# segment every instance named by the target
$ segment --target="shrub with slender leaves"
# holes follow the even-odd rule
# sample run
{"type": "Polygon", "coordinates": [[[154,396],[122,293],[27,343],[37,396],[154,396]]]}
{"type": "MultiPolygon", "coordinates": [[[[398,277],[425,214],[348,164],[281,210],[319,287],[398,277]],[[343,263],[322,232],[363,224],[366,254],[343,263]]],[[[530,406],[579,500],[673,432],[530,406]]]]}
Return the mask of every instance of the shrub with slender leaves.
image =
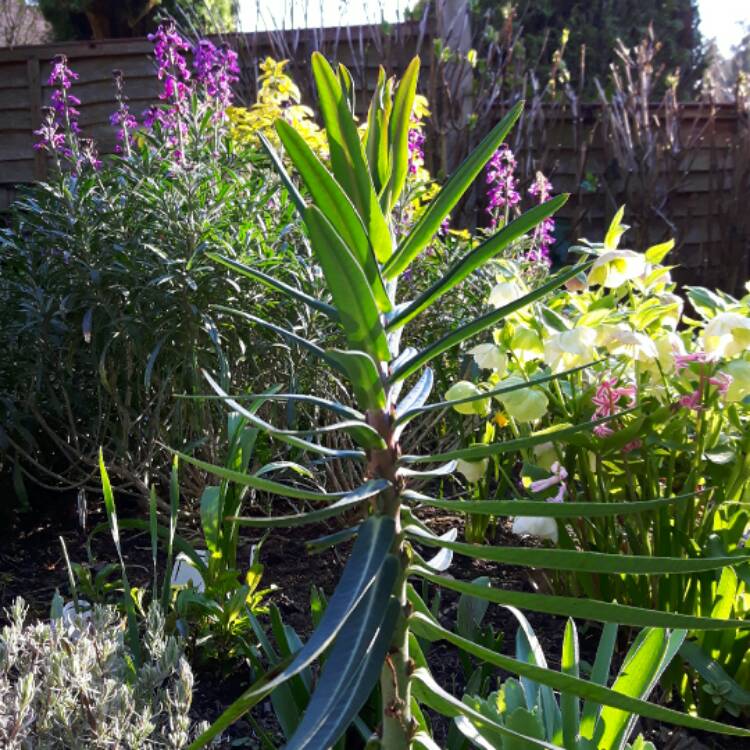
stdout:
{"type": "MultiPolygon", "coordinates": [[[[408,325],[420,315],[430,315],[445,296],[511,242],[532,230],[564,203],[564,195],[536,206],[467,253],[415,299],[398,283],[509,132],[522,108],[520,102],[489,134],[439,191],[411,229],[396,239],[392,223],[408,171],[408,130],[420,62],[415,58],[396,87],[377,86],[362,141],[351,110],[351,76],[344,67],[334,70],[318,53],[311,59],[329,148],[331,171],[325,168],[297,132],[285,122],[277,121],[278,136],[311,197],[307,203],[277,157],[273,157],[300,213],[328,289],[324,299],[297,288],[276,286],[302,306],[320,312],[341,327],[345,344],[329,346],[321,337],[313,341],[258,316],[253,322],[297,343],[312,357],[350,384],[351,396],[345,403],[317,394],[279,392],[266,396],[271,401],[307,401],[336,414],[336,423],[297,430],[282,429],[246,409],[210,375],[208,381],[227,405],[272,438],[313,456],[318,463],[345,462],[357,466],[362,484],[346,492],[319,492],[252,472],[233,471],[181,453],[182,459],[232,482],[284,497],[317,504],[313,510],[262,517],[241,517],[238,523],[255,528],[292,528],[360,509],[362,522],[326,540],[331,544],[356,537],[339,583],[309,640],[252,685],[191,747],[195,750],[282,685],[292,685],[322,654],[327,654],[305,712],[286,748],[330,748],[345,734],[374,690],[379,690],[381,713],[371,726],[371,746],[395,750],[436,747],[424,709],[480,722],[487,729],[542,747],[557,747],[489,720],[437,684],[416,638],[448,643],[495,666],[561,692],[565,700],[578,696],[613,709],[712,731],[750,737],[750,731],[688,716],[572,675],[506,657],[453,633],[435,620],[409,580],[420,579],[462,593],[535,611],[653,628],[735,629],[744,623],[625,606],[595,599],[581,600],[478,586],[441,575],[448,553],[522,566],[639,576],[700,573],[743,561],[745,557],[650,557],[468,544],[435,535],[419,518],[419,508],[440,507],[464,513],[462,503],[436,500],[409,488],[415,480],[452,475],[458,459],[475,460],[549,441],[549,432],[531,434],[519,440],[463,448],[444,453],[403,453],[401,433],[444,402],[428,403],[433,377],[429,363],[440,364],[440,355],[478,335],[580,273],[581,266],[565,270],[523,296],[481,316],[460,323],[441,338],[416,349],[407,343],[408,325]],[[352,445],[332,448],[319,439],[334,430],[349,436],[352,445]],[[427,549],[437,550],[436,558],[422,557],[427,549]]],[[[538,514],[539,502],[487,502],[495,515],[538,514]]],[[[578,517],[613,512],[612,506],[593,501],[578,504],[573,511],[578,517]]],[[[559,429],[559,438],[592,428],[589,421],[559,429]]],[[[544,503],[548,516],[571,512],[571,507],[544,503]]]]}

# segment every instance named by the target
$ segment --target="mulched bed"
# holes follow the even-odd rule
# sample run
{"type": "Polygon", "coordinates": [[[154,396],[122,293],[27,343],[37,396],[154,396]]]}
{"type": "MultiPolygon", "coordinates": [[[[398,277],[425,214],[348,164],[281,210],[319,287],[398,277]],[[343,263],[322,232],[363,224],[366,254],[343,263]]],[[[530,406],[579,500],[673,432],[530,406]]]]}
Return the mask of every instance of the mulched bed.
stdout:
{"type": "MultiPolygon", "coordinates": [[[[3,530],[12,528],[6,522],[0,529],[0,616],[16,596],[24,596],[33,618],[48,617],[51,599],[56,589],[68,596],[68,575],[59,538],[64,538],[71,561],[87,561],[87,534],[82,531],[73,512],[74,499],[54,495],[37,503],[35,510],[18,519],[11,534],[3,537],[3,530]]],[[[330,595],[334,589],[349,550],[345,545],[310,558],[304,542],[332,530],[331,526],[320,526],[275,533],[264,543],[261,559],[265,566],[264,586],[275,584],[279,589],[272,597],[288,623],[305,639],[310,629],[309,604],[310,587],[314,584],[330,595]]],[[[205,671],[197,673],[194,707],[195,717],[213,719],[247,687],[247,672],[241,667],[222,674],[205,671]]],[[[653,722],[643,722],[640,728],[659,750],[750,750],[750,742],[733,738],[721,738],[671,729],[653,722]]],[[[526,570],[456,556],[449,572],[456,578],[471,580],[479,576],[489,576],[496,587],[525,591],[533,590],[526,570]]],[[[132,585],[148,585],[153,575],[149,535],[123,532],[123,549],[132,585]]],[[[565,620],[559,617],[530,613],[526,615],[537,633],[552,668],[558,668],[565,620]]],[[[454,691],[462,689],[462,672],[455,648],[437,643],[429,655],[437,680],[454,691]]],[[[490,605],[485,621],[505,636],[504,652],[512,654],[517,622],[505,608],[490,605]]],[[[94,538],[89,546],[95,560],[103,565],[116,559],[110,535],[102,534],[94,538]]],[[[253,730],[242,720],[229,732],[228,747],[257,747],[256,743],[246,743],[253,730]]],[[[598,625],[580,631],[582,657],[592,661],[599,634],[598,625]]],[[[440,617],[446,625],[454,622],[458,595],[443,590],[440,617]]],[[[253,716],[271,734],[277,733],[269,702],[255,709],[253,716]]],[[[437,533],[460,524],[462,519],[434,515],[427,520],[437,533]]],[[[89,529],[106,520],[99,503],[91,503],[87,524],[89,529]]],[[[142,516],[136,506],[118,502],[120,517],[142,516]]],[[[496,544],[518,544],[506,528],[499,528],[496,544]]],[[[447,730],[447,721],[433,717],[439,745],[447,730]]],[[[249,557],[251,544],[258,539],[250,536],[240,552],[240,560],[249,557]]],[[[184,527],[180,532],[189,537],[192,529],[184,527]]]]}

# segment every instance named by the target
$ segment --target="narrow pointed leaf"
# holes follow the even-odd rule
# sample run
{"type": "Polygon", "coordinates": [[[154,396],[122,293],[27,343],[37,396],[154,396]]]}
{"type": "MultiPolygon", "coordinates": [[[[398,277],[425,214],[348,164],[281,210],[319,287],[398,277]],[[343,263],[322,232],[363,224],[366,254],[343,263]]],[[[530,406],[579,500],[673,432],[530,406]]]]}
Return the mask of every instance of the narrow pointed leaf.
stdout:
{"type": "Polygon", "coordinates": [[[443,337],[420,352],[413,358],[397,369],[391,375],[391,382],[408,377],[422,366],[437,356],[466,340],[497,324],[510,314],[544,297],[589,266],[591,262],[585,262],[555,275],[549,280],[528,294],[498,309],[485,314],[447,334],[443,337]]]}
{"type": "Polygon", "coordinates": [[[316,51],[312,57],[312,68],[318,94],[321,112],[326,129],[332,168],[337,180],[351,198],[361,217],[377,258],[381,263],[387,260],[392,253],[391,234],[381,209],[369,173],[356,125],[337,77],[324,57],[316,51]]]}
{"type": "Polygon", "coordinates": [[[388,148],[388,126],[392,104],[392,92],[386,82],[386,76],[384,68],[380,65],[378,73],[378,81],[368,109],[368,119],[365,144],[365,151],[375,191],[378,195],[387,183],[390,170],[388,148]]]}
{"type": "Polygon", "coordinates": [[[467,582],[438,576],[432,571],[419,566],[412,566],[409,572],[442,587],[460,593],[482,598],[493,603],[523,610],[568,617],[575,616],[606,623],[615,623],[635,627],[660,627],[689,628],[695,630],[727,630],[750,626],[740,624],[743,620],[726,620],[667,612],[589,599],[522,592],[480,586],[467,582]]]}
{"type": "Polygon", "coordinates": [[[289,342],[298,345],[329,364],[336,369],[339,369],[338,364],[326,354],[324,350],[315,343],[305,339],[295,333],[268,321],[248,313],[221,305],[213,305],[215,309],[238,316],[249,322],[259,325],[272,331],[289,342]]]}
{"type": "Polygon", "coordinates": [[[673,497],[646,501],[606,502],[578,502],[550,503],[543,501],[523,501],[465,500],[449,501],[432,498],[407,490],[401,496],[408,501],[425,505],[456,513],[468,513],[474,515],[484,515],[518,517],[585,518],[599,518],[643,513],[657,510],[696,497],[695,492],[673,497]]]}
{"type": "Polygon", "coordinates": [[[400,274],[432,239],[443,221],[470,186],[516,122],[523,108],[523,103],[519,101],[483,140],[454,173],[419,219],[414,227],[383,268],[384,277],[389,280],[400,274]]]}
{"type": "MultiPolygon", "coordinates": [[[[225,403],[242,416],[252,425],[262,430],[272,437],[301,449],[328,456],[341,457],[342,451],[329,448],[296,436],[295,431],[283,430],[275,427],[261,418],[228,395],[210,375],[204,371],[204,376],[216,393],[221,396],[225,403]]],[[[347,457],[360,459],[364,458],[364,453],[357,451],[344,451],[347,457]]]]}
{"type": "Polygon", "coordinates": [[[536,206],[508,224],[458,261],[438,280],[405,308],[389,319],[387,326],[388,332],[406,324],[431,305],[444,294],[452,289],[468,276],[509,245],[529,232],[543,220],[557,212],[567,200],[567,194],[562,194],[540,205],[536,206]]]}
{"type": "Polygon", "coordinates": [[[433,386],[434,378],[432,368],[426,368],[418,381],[396,407],[396,418],[398,422],[406,412],[421,408],[429,397],[433,386]]]}
{"type": "Polygon", "coordinates": [[[378,679],[399,613],[398,601],[391,596],[398,571],[398,563],[394,557],[389,555],[375,583],[362,599],[357,608],[337,637],[323,668],[317,685],[301,723],[287,745],[285,750],[315,750],[332,747],[360,710],[378,679]]]}
{"type": "Polygon", "coordinates": [[[328,220],[315,205],[305,210],[305,222],[310,234],[312,246],[320,263],[338,312],[339,318],[351,348],[366,351],[379,361],[388,361],[390,357],[387,341],[372,290],[361,267],[328,220]]]}
{"type": "Polygon", "coordinates": [[[238,517],[231,519],[240,525],[255,528],[291,527],[312,524],[339,515],[353,508],[376,495],[388,486],[389,482],[381,479],[369,481],[357,489],[325,507],[304,513],[279,516],[238,517]]]}
{"type": "Polygon", "coordinates": [[[248,278],[252,279],[280,292],[288,297],[302,302],[312,309],[317,310],[333,320],[338,320],[338,313],[331,305],[316,299],[297,289],[258,270],[217,253],[206,253],[207,257],[248,278]]]}
{"type": "MultiPolygon", "coordinates": [[[[590,677],[591,682],[599,685],[606,686],[609,679],[611,665],[617,639],[618,625],[614,623],[606,623],[603,628],[590,677]]],[[[591,700],[585,700],[583,707],[580,723],[580,732],[582,737],[592,739],[595,726],[601,709],[601,705],[591,700]]]]}
{"type": "Polygon", "coordinates": [[[382,379],[377,365],[370,355],[362,351],[357,351],[332,349],[327,351],[327,355],[336,362],[347,375],[354,388],[358,403],[363,409],[384,409],[386,402],[386,396],[382,379]]]}
{"type": "Polygon", "coordinates": [[[400,476],[416,478],[429,478],[449,476],[452,475],[455,470],[457,465],[455,461],[451,461],[427,471],[418,471],[404,467],[400,468],[398,472],[400,476]]]}
{"type": "Polygon", "coordinates": [[[620,418],[629,412],[625,410],[615,415],[575,425],[570,425],[563,423],[538,431],[528,436],[491,444],[479,444],[439,454],[428,456],[416,456],[406,455],[401,457],[401,463],[429,463],[459,459],[470,461],[477,461],[490,456],[524,450],[547,442],[558,443],[564,443],[582,433],[591,433],[596,426],[610,421],[614,418],[620,418]]]}
{"type": "Polygon", "coordinates": [[[489,398],[534,386],[542,385],[555,380],[562,379],[599,363],[595,361],[558,373],[541,376],[535,376],[524,382],[515,384],[502,386],[463,398],[449,401],[441,401],[419,406],[413,406],[397,415],[397,424],[408,421],[421,414],[429,412],[489,398]]]}
{"type": "MultiPolygon", "coordinates": [[[[671,632],[656,628],[650,628],[641,633],[628,654],[617,678],[611,687],[613,691],[638,699],[646,699],[671,661],[685,637],[686,631],[671,632]]],[[[599,717],[595,738],[600,747],[606,747],[618,750],[623,747],[637,719],[632,712],[605,705],[599,717]],[[601,727],[601,740],[599,737],[601,727]]]]}
{"type": "Polygon", "coordinates": [[[391,301],[384,287],[376,259],[367,237],[366,231],[361,219],[350,199],[298,132],[284,120],[276,120],[276,129],[279,136],[295,166],[302,177],[313,199],[314,203],[336,230],[352,254],[360,264],[369,283],[379,309],[384,312],[391,310],[391,301]]]}
{"type": "Polygon", "coordinates": [[[257,135],[264,149],[267,153],[271,161],[274,168],[280,177],[299,213],[302,214],[305,208],[305,202],[286,170],[280,157],[272,145],[262,133],[258,132],[257,135]]]}
{"type": "MultiPolygon", "coordinates": [[[[565,747],[575,747],[579,733],[580,699],[572,693],[563,692],[560,696],[560,707],[562,719],[563,743],[565,747]]],[[[561,671],[575,678],[580,678],[579,667],[580,663],[579,644],[576,626],[572,618],[569,618],[566,624],[563,643],[561,666],[561,671]]]]}
{"type": "Polygon", "coordinates": [[[523,676],[562,692],[566,691],[585,698],[648,718],[690,728],[733,736],[750,737],[750,730],[696,717],[631,697],[596,684],[555,671],[523,662],[503,655],[467,640],[443,628],[432,619],[416,612],[409,620],[416,635],[433,641],[444,640],[488,663],[513,674],[523,676]]]}

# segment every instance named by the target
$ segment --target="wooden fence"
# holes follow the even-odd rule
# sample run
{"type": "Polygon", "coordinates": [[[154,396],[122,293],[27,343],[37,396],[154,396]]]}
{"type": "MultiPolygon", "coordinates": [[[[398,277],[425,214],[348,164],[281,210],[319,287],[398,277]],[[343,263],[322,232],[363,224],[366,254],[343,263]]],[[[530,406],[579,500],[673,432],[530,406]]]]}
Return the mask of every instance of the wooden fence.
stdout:
{"type": "MultiPolygon", "coordinates": [[[[736,106],[694,106],[681,107],[677,133],[691,148],[659,156],[658,167],[628,163],[617,150],[615,136],[598,106],[587,107],[572,116],[569,111],[549,112],[517,129],[517,146],[529,177],[540,164],[552,179],[556,191],[569,191],[572,198],[559,217],[571,239],[583,236],[600,240],[606,222],[621,203],[629,204],[628,216],[634,225],[633,246],[638,247],[673,236],[678,240],[677,260],[684,268],[680,279],[735,290],[750,276],[750,213],[745,206],[750,189],[750,129],[747,112],[736,106]]],[[[47,157],[34,149],[33,131],[40,126],[42,110],[52,92],[46,83],[54,56],[64,53],[79,76],[74,93],[82,100],[80,122],[85,135],[95,138],[102,153],[112,152],[116,141],[108,118],[115,108],[112,70],[122,70],[132,112],[139,113],[155,102],[159,90],[151,57],[152,46],[146,39],[78,42],[0,50],[0,211],[14,199],[16,185],[45,178],[47,157]]],[[[253,101],[259,61],[268,55],[290,60],[290,71],[309,103],[312,94],[308,57],[316,49],[352,68],[357,85],[366,89],[356,102],[362,114],[381,63],[397,74],[413,55],[421,52],[429,81],[435,30],[425,22],[397,24],[391,27],[371,26],[233,35],[226,39],[240,55],[242,78],[237,92],[240,101],[253,101]]]]}

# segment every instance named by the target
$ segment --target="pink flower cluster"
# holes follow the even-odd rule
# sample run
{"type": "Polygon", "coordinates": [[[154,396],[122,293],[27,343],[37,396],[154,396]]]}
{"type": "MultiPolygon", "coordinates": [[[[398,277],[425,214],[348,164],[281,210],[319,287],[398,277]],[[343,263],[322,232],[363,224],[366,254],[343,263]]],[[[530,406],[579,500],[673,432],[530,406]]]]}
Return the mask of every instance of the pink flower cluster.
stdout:
{"type": "Polygon", "coordinates": [[[530,484],[530,490],[536,493],[544,491],[556,485],[560,485],[556,495],[548,499],[548,502],[563,502],[564,496],[567,490],[567,482],[568,474],[566,470],[558,461],[551,465],[551,476],[545,479],[535,481],[530,484]]]}
{"type": "MultiPolygon", "coordinates": [[[[594,419],[601,419],[616,416],[622,408],[621,399],[627,399],[626,408],[633,408],[636,403],[636,389],[634,384],[618,387],[618,378],[614,377],[604,378],[592,398],[592,402],[596,407],[594,414],[594,419]]],[[[598,438],[605,438],[615,434],[615,430],[608,424],[599,424],[592,430],[598,438]]],[[[623,452],[629,452],[641,447],[641,440],[634,440],[623,447],[623,452]]]]}
{"type": "Polygon", "coordinates": [[[711,358],[706,352],[697,352],[689,354],[674,354],[675,370],[680,375],[690,364],[695,363],[702,364],[698,385],[691,393],[682,395],[677,401],[680,407],[695,411],[699,411],[703,408],[702,404],[704,388],[707,384],[716,387],[719,395],[726,396],[733,379],[729,374],[719,371],[710,376],[704,372],[705,366],[711,362],[711,358]]]}

